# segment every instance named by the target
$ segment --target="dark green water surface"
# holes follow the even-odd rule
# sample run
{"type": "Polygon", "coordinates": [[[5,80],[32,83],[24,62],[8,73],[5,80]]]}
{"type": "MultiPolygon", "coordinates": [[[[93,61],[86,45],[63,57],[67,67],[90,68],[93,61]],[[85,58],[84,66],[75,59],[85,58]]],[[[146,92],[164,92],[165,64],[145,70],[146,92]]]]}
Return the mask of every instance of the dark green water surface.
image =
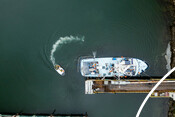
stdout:
{"type": "MultiPolygon", "coordinates": [[[[146,94],[106,94],[84,95],[84,79],[77,70],[77,59],[81,56],[91,55],[92,51],[97,51],[97,57],[118,56],[123,56],[139,58],[147,62],[149,67],[145,74],[141,75],[161,76],[166,73],[166,62],[164,56],[168,41],[166,34],[166,23],[163,17],[160,4],[155,0],[1,0],[0,3],[0,112],[11,112],[36,113],[52,113],[55,108],[57,113],[88,113],[89,117],[134,117],[146,94]],[[57,49],[54,55],[57,63],[61,64],[66,71],[66,75],[63,77],[56,73],[50,60],[50,52],[54,43],[61,37],[70,36],[84,36],[86,40],[82,43],[74,42],[63,45],[57,49]]],[[[141,117],[165,117],[167,108],[167,99],[150,99],[144,108],[141,117]]]]}

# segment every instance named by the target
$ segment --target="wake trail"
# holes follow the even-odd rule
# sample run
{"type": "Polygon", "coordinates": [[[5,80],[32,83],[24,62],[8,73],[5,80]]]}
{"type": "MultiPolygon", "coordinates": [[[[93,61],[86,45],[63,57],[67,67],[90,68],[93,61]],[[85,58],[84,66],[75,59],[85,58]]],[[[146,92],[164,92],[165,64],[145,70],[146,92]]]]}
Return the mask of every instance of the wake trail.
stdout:
{"type": "Polygon", "coordinates": [[[53,65],[55,66],[56,64],[54,54],[58,47],[62,46],[61,45],[69,43],[73,41],[79,41],[84,42],[84,37],[81,37],[81,38],[77,36],[68,36],[64,37],[61,37],[53,44],[50,56],[50,59],[53,65]]]}

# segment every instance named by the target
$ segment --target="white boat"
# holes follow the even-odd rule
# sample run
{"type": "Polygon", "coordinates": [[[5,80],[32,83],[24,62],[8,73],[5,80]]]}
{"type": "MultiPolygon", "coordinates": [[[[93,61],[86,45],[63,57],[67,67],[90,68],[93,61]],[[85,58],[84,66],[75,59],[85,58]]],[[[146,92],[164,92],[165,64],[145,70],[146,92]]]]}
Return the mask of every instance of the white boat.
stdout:
{"type": "Polygon", "coordinates": [[[54,67],[57,72],[61,75],[64,76],[65,75],[65,71],[61,66],[56,64],[54,67]]]}
{"type": "Polygon", "coordinates": [[[121,77],[126,76],[136,76],[140,74],[146,70],[148,66],[145,62],[139,59],[135,58],[117,57],[111,57],[97,58],[93,57],[95,58],[89,58],[81,59],[80,64],[80,71],[82,76],[87,77],[121,77]]]}

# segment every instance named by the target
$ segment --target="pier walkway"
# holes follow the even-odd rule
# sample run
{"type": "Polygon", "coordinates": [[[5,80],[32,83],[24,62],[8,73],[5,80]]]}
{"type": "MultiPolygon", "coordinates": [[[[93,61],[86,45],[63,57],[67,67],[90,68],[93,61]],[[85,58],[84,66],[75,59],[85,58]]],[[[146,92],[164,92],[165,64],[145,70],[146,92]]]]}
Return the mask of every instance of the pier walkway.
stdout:
{"type": "MultiPolygon", "coordinates": [[[[156,84],[160,79],[142,80],[133,79],[123,80],[114,80],[108,79],[102,80],[90,79],[85,81],[85,94],[89,94],[106,93],[141,93],[148,93],[156,84]]],[[[152,95],[154,97],[171,97],[175,96],[175,79],[166,79],[166,80],[162,82],[158,88],[156,89],[152,95]]]]}

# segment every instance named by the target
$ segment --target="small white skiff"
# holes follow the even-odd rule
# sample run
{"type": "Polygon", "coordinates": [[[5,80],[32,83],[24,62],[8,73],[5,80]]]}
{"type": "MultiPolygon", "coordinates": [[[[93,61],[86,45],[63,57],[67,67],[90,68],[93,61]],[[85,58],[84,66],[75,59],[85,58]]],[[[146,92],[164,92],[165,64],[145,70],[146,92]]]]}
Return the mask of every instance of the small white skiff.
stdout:
{"type": "Polygon", "coordinates": [[[61,66],[56,64],[54,67],[57,72],[61,75],[64,76],[65,75],[65,71],[61,66]]]}

